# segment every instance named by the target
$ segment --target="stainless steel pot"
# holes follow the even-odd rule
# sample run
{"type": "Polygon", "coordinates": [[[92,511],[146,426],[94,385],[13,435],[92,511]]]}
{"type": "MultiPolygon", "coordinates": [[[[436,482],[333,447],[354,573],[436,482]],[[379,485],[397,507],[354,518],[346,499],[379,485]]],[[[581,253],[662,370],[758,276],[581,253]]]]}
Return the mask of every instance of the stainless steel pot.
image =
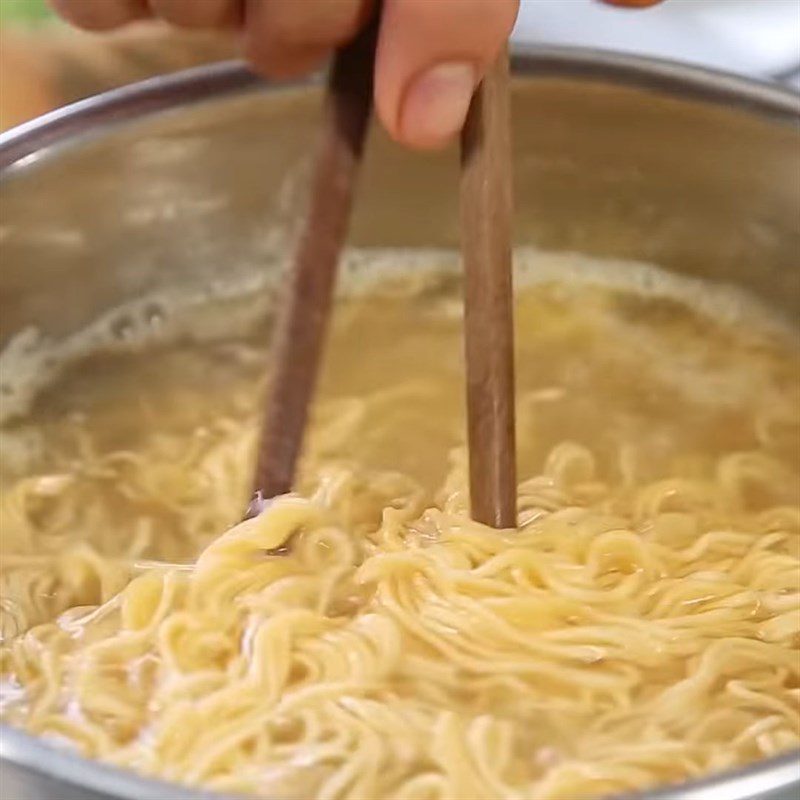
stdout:
{"type": "MultiPolygon", "coordinates": [[[[106,308],[155,290],[216,284],[263,269],[281,231],[292,217],[297,181],[314,134],[319,92],[313,86],[267,87],[236,64],[224,64],[151,81],[76,104],[0,136],[1,219],[0,344],[28,324],[57,337],[82,328],[106,308]]],[[[514,120],[517,239],[543,248],[650,261],[682,273],[742,286],[794,321],[800,320],[800,97],[779,89],[691,67],[587,51],[538,49],[517,51],[514,120]]],[[[371,145],[351,238],[358,245],[449,246],[457,243],[455,155],[421,156],[403,152],[378,133],[371,145]]],[[[205,795],[82,760],[7,727],[0,734],[0,797],[16,800],[201,800],[205,795]]],[[[748,768],[648,794],[648,800],[786,800],[800,794],[800,759],[795,752],[748,768]]]]}

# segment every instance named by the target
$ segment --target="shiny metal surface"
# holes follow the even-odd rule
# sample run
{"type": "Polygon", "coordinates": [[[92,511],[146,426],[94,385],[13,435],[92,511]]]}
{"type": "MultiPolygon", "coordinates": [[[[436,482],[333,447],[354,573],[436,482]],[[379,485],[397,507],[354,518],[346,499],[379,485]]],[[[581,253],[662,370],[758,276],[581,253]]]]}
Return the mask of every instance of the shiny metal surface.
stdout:
{"type": "MultiPolygon", "coordinates": [[[[262,269],[287,235],[302,188],[306,154],[314,136],[318,94],[313,87],[265,87],[238,65],[225,64],[153,81],[79,103],[0,136],[0,259],[0,345],[24,326],[35,325],[46,334],[61,336],[82,328],[103,309],[156,290],[180,290],[234,282],[262,269]]],[[[782,90],[690,67],[586,51],[524,50],[515,55],[514,120],[517,241],[549,249],[651,261],[682,273],[742,286],[794,321],[800,318],[800,97],[782,90]]],[[[376,131],[367,163],[351,239],[358,245],[454,246],[457,238],[456,153],[424,157],[403,152],[376,131]]],[[[0,797],[19,800],[199,800],[209,795],[156,782],[75,757],[6,727],[0,733],[0,797]]],[[[795,752],[739,771],[648,794],[648,800],[790,800],[800,795],[800,760],[795,752]]]]}

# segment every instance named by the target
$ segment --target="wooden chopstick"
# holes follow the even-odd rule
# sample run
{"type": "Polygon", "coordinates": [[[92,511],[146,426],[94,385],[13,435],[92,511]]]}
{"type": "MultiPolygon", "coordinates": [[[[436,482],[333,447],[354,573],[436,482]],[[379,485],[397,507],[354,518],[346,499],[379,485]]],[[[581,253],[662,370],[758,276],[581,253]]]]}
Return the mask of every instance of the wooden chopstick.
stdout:
{"type": "MultiPolygon", "coordinates": [[[[377,9],[372,19],[353,41],[341,49],[334,58],[327,87],[321,140],[317,152],[310,189],[310,204],[295,254],[282,304],[278,311],[273,343],[273,366],[265,415],[257,451],[257,460],[253,488],[256,498],[268,499],[291,490],[316,381],[332,300],[339,257],[346,237],[357,176],[372,110],[374,60],[380,16],[377,9]]],[[[257,513],[259,504],[257,499],[248,513],[257,513]]]]}
{"type": "Polygon", "coordinates": [[[516,527],[516,472],[511,234],[512,198],[511,151],[509,123],[509,54],[504,50],[475,93],[462,134],[460,199],[461,245],[465,276],[465,346],[471,515],[477,521],[498,528],[516,527]]]}
{"type": "MultiPolygon", "coordinates": [[[[465,337],[471,506],[473,519],[499,528],[516,526],[516,462],[514,413],[513,325],[511,258],[511,183],[508,91],[509,77],[508,56],[505,50],[476,90],[462,135],[461,220],[465,284],[465,337]]],[[[356,180],[372,109],[374,58],[379,22],[378,12],[367,27],[334,58],[327,91],[322,134],[310,189],[310,206],[298,244],[274,334],[272,374],[266,412],[259,442],[253,488],[255,496],[247,515],[258,513],[264,500],[291,490],[317,376],[330,311],[339,257],[346,236],[356,180]]]]}

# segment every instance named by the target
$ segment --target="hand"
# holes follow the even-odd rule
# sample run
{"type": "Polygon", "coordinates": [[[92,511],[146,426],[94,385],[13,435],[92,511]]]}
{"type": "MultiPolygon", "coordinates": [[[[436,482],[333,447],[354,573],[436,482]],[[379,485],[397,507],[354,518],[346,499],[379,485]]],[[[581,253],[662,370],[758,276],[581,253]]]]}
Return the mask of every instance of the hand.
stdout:
{"type": "MultiPolygon", "coordinates": [[[[462,127],[475,86],[510,35],[517,13],[519,0],[385,0],[376,63],[375,98],[377,114],[392,137],[403,144],[421,149],[436,148],[446,144],[462,127]]],[[[273,78],[286,78],[309,72],[328,56],[331,50],[352,38],[368,15],[373,0],[50,0],[57,11],[67,20],[80,27],[97,31],[115,28],[133,20],[157,17],[182,28],[241,29],[245,56],[257,70],[273,78]]],[[[620,4],[647,5],[659,0],[609,0],[620,4]]]]}
{"type": "MultiPolygon", "coordinates": [[[[377,57],[375,95],[377,113],[392,137],[408,146],[431,149],[445,144],[462,126],[473,91],[483,71],[491,63],[510,34],[517,14],[518,0],[385,0],[377,57]]],[[[52,5],[69,22],[92,31],[108,30],[138,19],[157,17],[183,28],[228,28],[241,30],[244,54],[258,71],[272,78],[288,78],[308,72],[321,63],[335,47],[351,39],[370,12],[371,0],[51,0],[52,5]]]]}

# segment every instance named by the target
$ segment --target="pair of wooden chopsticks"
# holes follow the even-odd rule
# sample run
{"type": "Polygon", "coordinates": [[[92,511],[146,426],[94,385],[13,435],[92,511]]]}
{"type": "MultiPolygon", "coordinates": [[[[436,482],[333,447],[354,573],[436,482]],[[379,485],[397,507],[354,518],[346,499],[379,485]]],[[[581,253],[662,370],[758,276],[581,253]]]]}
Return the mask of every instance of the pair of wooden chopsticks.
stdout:
{"type": "MultiPolygon", "coordinates": [[[[511,253],[511,187],[508,89],[509,79],[508,56],[505,50],[475,92],[461,139],[461,220],[463,261],[465,272],[465,338],[471,511],[475,520],[499,528],[516,526],[516,488],[511,253]]],[[[291,490],[331,309],[338,260],[346,237],[356,180],[372,110],[374,61],[379,23],[378,12],[368,26],[335,57],[328,84],[322,134],[310,189],[310,205],[288,280],[286,295],[277,320],[273,348],[274,367],[258,452],[251,515],[260,509],[262,500],[291,490]]]]}

